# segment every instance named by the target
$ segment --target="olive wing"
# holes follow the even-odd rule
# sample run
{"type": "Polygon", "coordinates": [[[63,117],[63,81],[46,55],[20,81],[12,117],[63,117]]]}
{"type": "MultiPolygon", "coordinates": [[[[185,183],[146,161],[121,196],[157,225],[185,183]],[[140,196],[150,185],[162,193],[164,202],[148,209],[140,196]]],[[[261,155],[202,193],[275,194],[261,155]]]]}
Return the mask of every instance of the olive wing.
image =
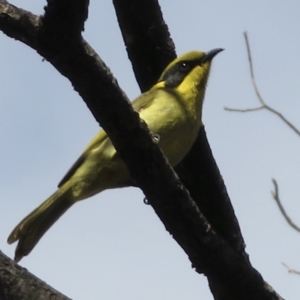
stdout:
{"type": "MultiPolygon", "coordinates": [[[[87,157],[89,152],[97,147],[108,138],[108,137],[106,133],[103,129],[98,132],[98,133],[92,140],[87,147],[83,153],[75,162],[66,174],[59,183],[57,187],[60,187],[70,179],[81,165],[83,164],[87,157]]],[[[156,91],[154,90],[150,90],[150,91],[143,94],[132,102],[132,105],[135,111],[139,112],[143,109],[147,108],[153,101],[156,95],[156,91]]]]}

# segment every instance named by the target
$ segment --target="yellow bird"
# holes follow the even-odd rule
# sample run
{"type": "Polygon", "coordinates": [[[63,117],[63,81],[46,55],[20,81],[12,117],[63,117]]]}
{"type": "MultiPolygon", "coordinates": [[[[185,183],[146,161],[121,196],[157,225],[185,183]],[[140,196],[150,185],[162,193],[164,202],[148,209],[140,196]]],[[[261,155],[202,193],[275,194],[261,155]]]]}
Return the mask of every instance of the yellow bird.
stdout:
{"type": "MultiPolygon", "coordinates": [[[[192,51],[180,56],[169,64],[163,72],[158,81],[150,90],[144,93],[132,102],[133,107],[139,114],[140,118],[146,122],[151,132],[159,137],[158,143],[170,164],[174,167],[182,160],[189,151],[195,140],[199,129],[202,124],[201,120],[202,108],[211,62],[214,56],[223,50],[218,48],[207,52],[192,51]]],[[[58,185],[58,190],[20,222],[8,237],[8,244],[18,241],[14,261],[18,261],[24,256],[28,255],[33,248],[48,229],[76,202],[92,196],[104,190],[135,185],[124,162],[122,161],[104,130],[100,130],[68,172],[58,185]]]]}

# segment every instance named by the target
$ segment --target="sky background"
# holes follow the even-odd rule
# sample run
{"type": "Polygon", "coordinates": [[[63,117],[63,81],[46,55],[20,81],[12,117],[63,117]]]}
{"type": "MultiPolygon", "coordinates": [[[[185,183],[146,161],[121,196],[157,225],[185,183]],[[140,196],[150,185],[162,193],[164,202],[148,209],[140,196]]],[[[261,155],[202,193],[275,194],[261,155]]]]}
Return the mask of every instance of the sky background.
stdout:
{"type": "MultiPolygon", "coordinates": [[[[300,95],[299,22],[300,0],[233,1],[163,0],[160,3],[178,54],[197,49],[207,51],[220,46],[226,50],[215,58],[205,99],[203,119],[213,153],[225,182],[244,236],[251,261],[255,267],[280,295],[289,300],[299,300],[300,288],[300,277],[288,273],[282,262],[300,271],[300,234],[287,225],[271,196],[272,185],[271,178],[276,178],[280,186],[280,194],[285,207],[291,218],[300,226],[300,172],[299,137],[267,110],[245,114],[224,112],[224,106],[239,108],[255,107],[259,105],[251,84],[243,31],[248,31],[253,56],[256,79],[262,95],[268,104],[281,112],[299,128],[300,95]]],[[[72,299],[94,300],[99,299],[140,299],[147,300],[212,299],[205,277],[194,272],[186,255],[166,230],[150,206],[143,204],[143,193],[135,187],[104,192],[74,206],[49,230],[28,257],[24,258],[19,264],[72,299]]],[[[6,255],[13,257],[15,245],[6,245],[7,236],[18,222],[56,190],[56,185],[99,129],[97,123],[70,83],[32,49],[0,33],[0,167],[0,248],[6,255]]],[[[134,99],[140,92],[128,60],[111,1],[91,1],[89,16],[83,35],[110,68],[129,98],[134,99]]],[[[28,0],[11,1],[11,3],[41,15],[46,1],[28,0]]]]}

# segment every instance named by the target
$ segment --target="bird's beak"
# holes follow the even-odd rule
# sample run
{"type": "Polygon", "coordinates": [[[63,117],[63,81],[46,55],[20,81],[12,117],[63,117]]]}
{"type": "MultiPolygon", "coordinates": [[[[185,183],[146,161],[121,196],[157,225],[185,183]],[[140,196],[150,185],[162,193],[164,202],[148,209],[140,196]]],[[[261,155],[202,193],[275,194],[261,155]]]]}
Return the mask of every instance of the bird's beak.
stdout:
{"type": "Polygon", "coordinates": [[[219,48],[215,48],[217,49],[214,49],[206,53],[204,57],[201,59],[201,63],[209,62],[219,53],[225,49],[219,48]]]}

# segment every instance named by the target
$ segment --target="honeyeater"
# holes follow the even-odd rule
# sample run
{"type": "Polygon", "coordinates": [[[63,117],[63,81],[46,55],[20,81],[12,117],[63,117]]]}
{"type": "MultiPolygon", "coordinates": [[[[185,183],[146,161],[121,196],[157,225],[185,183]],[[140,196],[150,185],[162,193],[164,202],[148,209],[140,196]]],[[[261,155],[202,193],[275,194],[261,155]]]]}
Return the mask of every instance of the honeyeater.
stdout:
{"type": "MultiPolygon", "coordinates": [[[[185,156],[193,145],[201,124],[202,106],[212,58],[222,50],[218,48],[207,52],[191,51],[177,58],[168,65],[155,85],[132,102],[133,107],[139,114],[140,118],[146,122],[151,132],[158,137],[158,144],[171,165],[176,166],[185,156]]],[[[58,219],[64,213],[76,202],[92,196],[104,190],[135,185],[125,164],[121,159],[104,130],[100,130],[58,185],[58,189],[46,200],[19,223],[8,237],[8,244],[19,241],[15,252],[15,261],[19,261],[24,256],[28,255],[33,248],[44,234],[58,219]]]]}

